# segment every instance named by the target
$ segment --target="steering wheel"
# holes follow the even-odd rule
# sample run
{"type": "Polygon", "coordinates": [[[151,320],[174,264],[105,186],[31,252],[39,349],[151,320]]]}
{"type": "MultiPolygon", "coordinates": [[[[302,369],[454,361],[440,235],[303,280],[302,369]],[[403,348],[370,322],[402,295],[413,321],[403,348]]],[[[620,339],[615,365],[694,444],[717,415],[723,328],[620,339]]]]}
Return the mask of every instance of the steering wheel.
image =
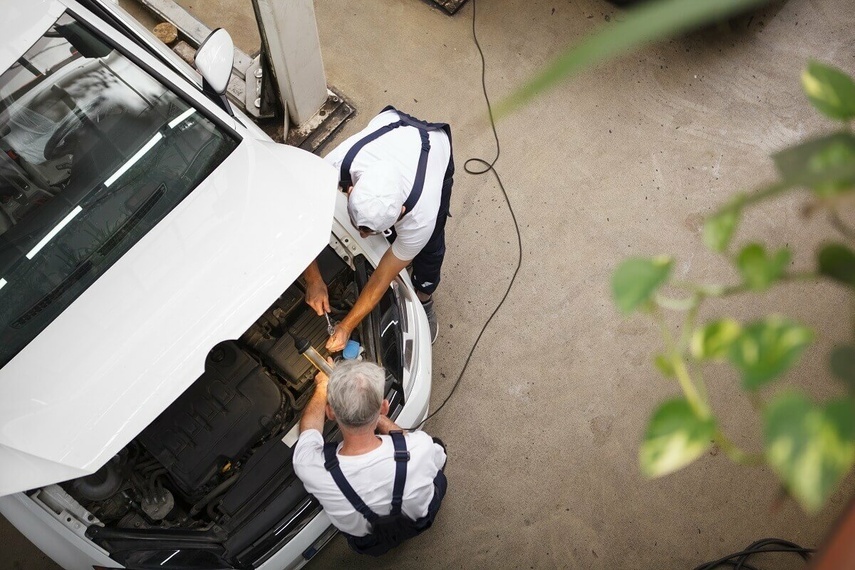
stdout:
{"type": "Polygon", "coordinates": [[[73,113],[69,113],[63,121],[50,137],[44,147],[43,154],[46,160],[51,160],[69,154],[79,131],[83,126],[83,122],[73,113]]]}

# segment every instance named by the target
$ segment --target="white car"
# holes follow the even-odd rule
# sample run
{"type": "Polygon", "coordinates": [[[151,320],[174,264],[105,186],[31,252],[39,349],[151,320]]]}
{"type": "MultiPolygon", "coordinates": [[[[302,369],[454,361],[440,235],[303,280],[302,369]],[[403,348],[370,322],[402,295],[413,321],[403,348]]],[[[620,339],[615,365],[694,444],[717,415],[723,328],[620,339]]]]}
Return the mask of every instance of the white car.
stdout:
{"type": "MultiPolygon", "coordinates": [[[[112,3],[98,0],[30,0],[5,3],[0,31],[0,241],[0,513],[63,568],[295,568],[302,565],[335,534],[327,517],[295,476],[290,462],[300,414],[312,390],[314,369],[296,350],[293,337],[303,337],[322,352],[328,323],[305,305],[301,272],[316,256],[328,283],[334,319],[347,313],[388,245],[379,235],[363,241],[350,226],[335,169],[311,153],[274,143],[222,97],[231,67],[230,39],[221,32],[200,48],[196,62],[205,80],[112,3]]],[[[404,272],[354,334],[367,358],[386,366],[388,396],[399,425],[416,425],[427,415],[431,375],[431,350],[427,319],[404,272]]],[[[334,426],[328,424],[326,437],[336,438],[334,426]]]]}

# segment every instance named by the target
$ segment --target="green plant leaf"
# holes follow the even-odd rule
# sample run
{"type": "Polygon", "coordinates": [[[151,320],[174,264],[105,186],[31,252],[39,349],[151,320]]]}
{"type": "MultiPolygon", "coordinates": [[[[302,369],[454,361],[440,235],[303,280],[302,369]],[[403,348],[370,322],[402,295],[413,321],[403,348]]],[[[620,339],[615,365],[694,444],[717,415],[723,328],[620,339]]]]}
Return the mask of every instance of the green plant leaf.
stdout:
{"type": "Polygon", "coordinates": [[[726,250],[729,244],[741,214],[740,209],[735,207],[723,210],[707,220],[704,225],[703,232],[703,240],[706,246],[713,251],[720,253],[726,250]]]}
{"type": "Polygon", "coordinates": [[[845,383],[851,392],[855,392],[855,345],[849,345],[837,346],[832,353],[830,359],[830,364],[833,374],[845,383]]]}
{"type": "Polygon", "coordinates": [[[850,76],[835,67],[811,60],[802,75],[802,86],[810,101],[821,113],[833,119],[847,121],[855,118],[855,83],[850,76]]]}
{"type": "Polygon", "coordinates": [[[777,316],[769,316],[763,320],[749,324],[743,331],[739,338],[731,347],[729,355],[730,362],[740,370],[744,388],[754,390],[782,374],[796,362],[804,349],[813,339],[813,331],[796,323],[777,316]]]}
{"type": "Polygon", "coordinates": [[[674,368],[673,364],[670,358],[663,354],[657,354],[654,358],[654,364],[659,371],[667,378],[672,378],[676,376],[676,372],[674,368]]]}
{"type": "Polygon", "coordinates": [[[786,249],[779,250],[772,256],[768,256],[763,245],[754,243],[743,248],[737,259],[737,266],[742,275],[745,282],[752,290],[763,291],[773,284],[783,273],[791,258],[791,252],[786,249]]]}
{"type": "Polygon", "coordinates": [[[650,300],[655,290],[667,280],[673,265],[673,260],[666,256],[658,256],[652,259],[642,258],[630,258],[621,263],[613,274],[612,283],[613,297],[620,310],[626,314],[633,312],[636,308],[650,300]]]}
{"type": "Polygon", "coordinates": [[[851,189],[855,183],[855,145],[848,141],[837,141],[818,152],[811,158],[808,167],[809,175],[813,180],[810,186],[814,192],[823,197],[829,197],[851,189]]]}
{"type": "Polygon", "coordinates": [[[818,260],[819,272],[823,275],[852,287],[855,287],[855,254],[851,249],[844,245],[840,244],[831,244],[823,247],[818,255],[818,260]]]}
{"type": "Polygon", "coordinates": [[[664,38],[671,37],[713,22],[722,21],[729,17],[757,6],[768,4],[771,0],[721,0],[709,1],[687,0],[660,0],[646,3],[625,12],[620,19],[592,33],[568,49],[549,64],[539,73],[495,107],[495,116],[500,117],[568,77],[621,54],[664,38]]]}
{"type": "Polygon", "coordinates": [[[815,138],[783,150],[773,155],[774,162],[783,179],[792,187],[805,186],[822,196],[831,196],[852,188],[855,183],[855,136],[848,132],[841,132],[815,138]]]}
{"type": "Polygon", "coordinates": [[[791,494],[810,512],[817,512],[855,462],[855,405],[848,399],[833,401],[824,406],[815,405],[798,393],[784,393],[775,397],[764,411],[764,436],[767,461],[783,481],[791,494]]]}
{"type": "Polygon", "coordinates": [[[639,454],[640,467],[643,474],[648,477],[659,477],[673,472],[691,463],[705,452],[711,445],[715,430],[715,420],[711,418],[701,418],[696,415],[691,406],[685,399],[675,399],[663,403],[654,413],[648,425],[639,454]]]}
{"type": "Polygon", "coordinates": [[[738,322],[732,319],[722,319],[710,323],[694,331],[691,341],[690,347],[692,355],[697,359],[722,359],[726,357],[732,345],[739,337],[742,331],[741,326],[738,322]]]}

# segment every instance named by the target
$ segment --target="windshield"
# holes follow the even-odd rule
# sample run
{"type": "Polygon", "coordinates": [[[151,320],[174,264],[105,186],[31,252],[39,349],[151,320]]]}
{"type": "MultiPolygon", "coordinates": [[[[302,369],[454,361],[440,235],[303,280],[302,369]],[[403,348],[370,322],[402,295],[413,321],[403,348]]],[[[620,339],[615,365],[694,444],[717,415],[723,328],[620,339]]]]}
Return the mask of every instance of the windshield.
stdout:
{"type": "Polygon", "coordinates": [[[62,16],[24,56],[0,76],[0,367],[8,362],[189,193],[233,150],[238,142],[137,65],[95,36],[68,15],[62,16]]]}

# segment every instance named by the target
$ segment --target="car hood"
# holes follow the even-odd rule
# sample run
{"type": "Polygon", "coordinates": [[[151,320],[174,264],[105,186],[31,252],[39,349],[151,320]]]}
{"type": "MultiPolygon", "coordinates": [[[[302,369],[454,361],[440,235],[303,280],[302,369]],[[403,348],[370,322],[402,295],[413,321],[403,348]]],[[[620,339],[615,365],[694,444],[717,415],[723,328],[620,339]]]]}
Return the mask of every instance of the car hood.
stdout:
{"type": "Polygon", "coordinates": [[[222,340],[238,338],[305,268],[330,239],[337,180],[335,169],[318,157],[292,147],[245,139],[223,164],[0,371],[0,496],[93,473],[129,442],[201,375],[209,348],[222,340]]]}

